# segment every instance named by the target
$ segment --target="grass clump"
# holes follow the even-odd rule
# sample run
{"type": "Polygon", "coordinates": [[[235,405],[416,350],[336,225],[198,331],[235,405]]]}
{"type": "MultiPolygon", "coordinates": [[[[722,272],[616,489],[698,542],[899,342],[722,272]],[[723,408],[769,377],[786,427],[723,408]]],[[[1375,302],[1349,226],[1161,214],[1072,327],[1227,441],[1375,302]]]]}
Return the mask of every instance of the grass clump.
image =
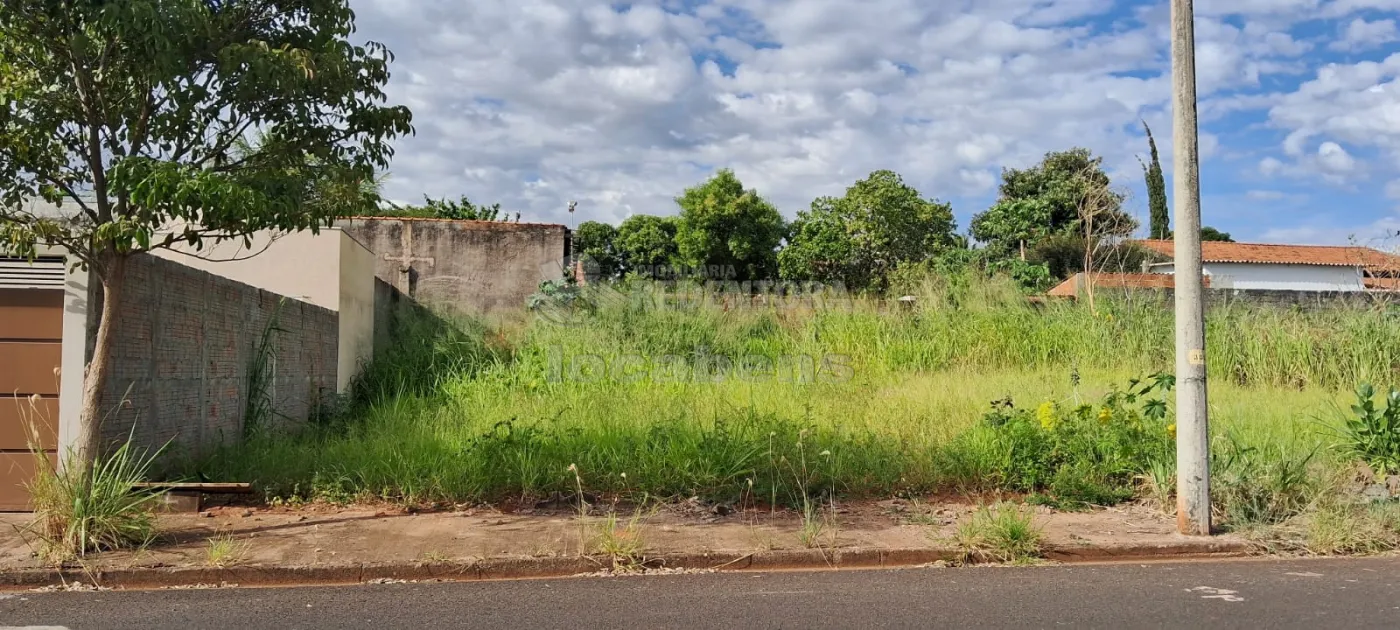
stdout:
{"type": "Polygon", "coordinates": [[[636,509],[628,519],[619,519],[617,512],[613,509],[592,525],[593,533],[588,550],[591,554],[604,556],[613,570],[634,570],[642,566],[644,562],[645,539],[644,532],[645,519],[641,509],[636,509]]]}
{"type": "Polygon", "coordinates": [[[1213,446],[1212,499],[1218,522],[1235,529],[1277,525],[1308,510],[1319,497],[1322,490],[1319,474],[1312,465],[1317,451],[1295,452],[1278,440],[1268,440],[1249,446],[1238,434],[1226,432],[1213,446]]]}
{"type": "Polygon", "coordinates": [[[144,546],[154,539],[156,531],[154,509],[163,492],[133,489],[133,484],[146,480],[156,454],[145,455],[135,452],[128,441],[109,456],[99,459],[87,474],[81,473],[81,467],[70,458],[60,471],[51,466],[41,466],[28,486],[34,507],[33,520],[28,530],[42,542],[41,554],[47,561],[62,562],[82,557],[91,552],[144,546]]]}
{"type": "Polygon", "coordinates": [[[1043,556],[1043,533],[1034,521],[1034,512],[1030,507],[1004,502],[1000,502],[990,506],[983,505],[959,525],[955,534],[955,542],[964,551],[967,560],[988,560],[996,562],[1022,564],[1033,562],[1043,556]]]}
{"type": "Polygon", "coordinates": [[[1388,503],[1370,505],[1330,502],[1306,517],[1304,545],[1307,552],[1320,555],[1362,555],[1386,552],[1400,548],[1400,504],[1388,503]]]}
{"type": "Polygon", "coordinates": [[[208,539],[206,545],[206,562],[208,566],[221,568],[235,565],[242,562],[248,551],[248,542],[238,540],[228,533],[221,533],[208,539]]]}

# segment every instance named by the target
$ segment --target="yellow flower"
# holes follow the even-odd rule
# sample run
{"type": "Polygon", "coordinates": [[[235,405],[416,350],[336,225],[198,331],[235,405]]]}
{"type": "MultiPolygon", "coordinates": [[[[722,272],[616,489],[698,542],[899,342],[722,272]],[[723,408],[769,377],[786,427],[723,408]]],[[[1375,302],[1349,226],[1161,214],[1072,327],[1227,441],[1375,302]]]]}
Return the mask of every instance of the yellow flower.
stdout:
{"type": "Polygon", "coordinates": [[[1055,403],[1051,401],[1046,401],[1037,407],[1036,416],[1043,429],[1047,431],[1053,431],[1058,423],[1057,413],[1057,407],[1055,403]]]}
{"type": "Polygon", "coordinates": [[[1098,415],[1098,419],[1101,424],[1108,424],[1111,420],[1113,415],[1111,410],[1107,407],[1102,407],[1098,415]]]}
{"type": "Polygon", "coordinates": [[[1172,439],[1175,439],[1177,434],[1177,428],[1175,423],[1167,425],[1167,432],[1172,439]]]}

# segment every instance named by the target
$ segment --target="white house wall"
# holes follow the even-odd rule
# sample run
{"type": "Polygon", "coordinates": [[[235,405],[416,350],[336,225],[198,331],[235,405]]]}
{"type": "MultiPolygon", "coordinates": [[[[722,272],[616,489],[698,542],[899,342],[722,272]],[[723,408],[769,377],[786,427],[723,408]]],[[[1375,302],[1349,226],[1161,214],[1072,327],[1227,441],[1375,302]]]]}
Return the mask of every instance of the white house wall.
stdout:
{"type": "MultiPolygon", "coordinates": [[[[1229,263],[1204,263],[1204,274],[1211,278],[1211,287],[1215,289],[1305,291],[1365,291],[1361,270],[1355,267],[1287,264],[1229,263]]],[[[1173,273],[1172,264],[1154,265],[1153,272],[1173,273]]]]}

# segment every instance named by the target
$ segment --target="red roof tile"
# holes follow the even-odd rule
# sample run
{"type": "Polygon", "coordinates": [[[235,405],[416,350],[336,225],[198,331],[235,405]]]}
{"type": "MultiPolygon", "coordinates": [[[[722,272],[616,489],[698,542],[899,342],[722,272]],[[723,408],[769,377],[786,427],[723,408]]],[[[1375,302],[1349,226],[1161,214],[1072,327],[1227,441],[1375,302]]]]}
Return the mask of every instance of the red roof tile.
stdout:
{"type": "MultiPolygon", "coordinates": [[[[1229,263],[1288,264],[1400,269],[1400,257],[1366,247],[1260,244],[1219,242],[1209,241],[1203,243],[1203,262],[1229,263]]],[[[1174,242],[1167,240],[1141,240],[1135,242],[1146,248],[1170,258],[1174,257],[1174,242]]]]}

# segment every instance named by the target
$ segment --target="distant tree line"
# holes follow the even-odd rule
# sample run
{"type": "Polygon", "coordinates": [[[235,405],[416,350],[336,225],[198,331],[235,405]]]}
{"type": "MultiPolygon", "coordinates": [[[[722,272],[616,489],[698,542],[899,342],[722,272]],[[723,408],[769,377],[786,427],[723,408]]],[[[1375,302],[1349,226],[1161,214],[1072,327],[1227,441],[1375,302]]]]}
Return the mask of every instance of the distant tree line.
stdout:
{"type": "MultiPolygon", "coordinates": [[[[589,275],[603,280],[633,277],[654,278],[682,275],[737,281],[780,280],[837,283],[857,291],[888,291],[904,280],[925,274],[964,271],[1010,275],[1028,289],[1042,290],[1079,271],[1139,271],[1156,255],[1128,240],[1140,225],[1122,208],[1126,196],[1114,188],[1099,159],[1084,148],[1048,153],[1041,162],[1025,169],[1003,169],[998,198],[990,208],[973,216],[968,235],[959,235],[951,205],[923,195],[892,171],[880,170],[851,185],[841,197],[819,197],[790,224],[755,190],[746,188],[731,170],[723,170],[677,197],[678,216],[633,215],[617,226],[595,221],[583,222],[574,233],[574,246],[589,275]]],[[[1154,138],[1147,128],[1151,158],[1144,166],[1148,190],[1152,238],[1171,238],[1164,180],[1154,138]]],[[[1229,240],[1229,235],[1204,227],[1206,240],[1229,240]]]]}

